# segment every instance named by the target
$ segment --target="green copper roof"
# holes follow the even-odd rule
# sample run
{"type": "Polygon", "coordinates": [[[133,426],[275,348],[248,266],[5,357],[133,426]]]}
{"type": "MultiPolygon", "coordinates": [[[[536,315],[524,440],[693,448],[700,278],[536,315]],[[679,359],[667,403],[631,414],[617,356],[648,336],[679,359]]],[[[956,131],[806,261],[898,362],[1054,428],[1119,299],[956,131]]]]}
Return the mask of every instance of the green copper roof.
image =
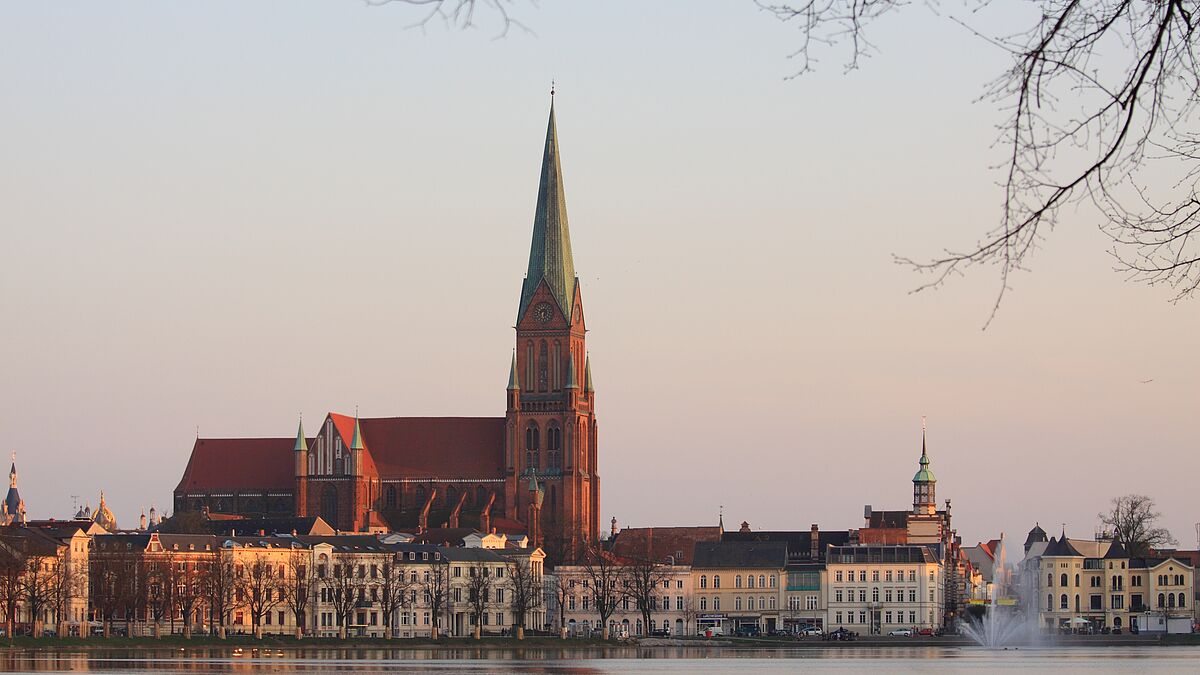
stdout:
{"type": "Polygon", "coordinates": [[[927,455],[925,437],[923,432],[922,445],[922,454],[920,460],[920,469],[914,476],[913,483],[921,482],[932,483],[937,481],[933,473],[929,468],[930,462],[927,455]]]}
{"type": "Polygon", "coordinates": [[[516,357],[514,350],[509,378],[507,386],[507,390],[510,391],[519,390],[520,387],[519,382],[516,357]]]}
{"type": "Polygon", "coordinates": [[[565,389],[577,389],[579,388],[574,365],[574,360],[573,356],[568,359],[567,379],[565,389]]]}
{"type": "Polygon", "coordinates": [[[352,450],[360,450],[364,449],[360,425],[358,417],[356,416],[352,442],[350,448],[352,450]]]}
{"type": "Polygon", "coordinates": [[[302,421],[301,419],[294,447],[294,452],[307,452],[307,440],[303,428],[302,421]]]}
{"type": "Polygon", "coordinates": [[[569,320],[573,307],[576,277],[573,262],[559,153],[554,109],[552,100],[545,144],[534,222],[532,242],[528,268],[522,291],[518,319],[525,313],[536,289],[544,279],[564,316],[569,320]]]}
{"type": "Polygon", "coordinates": [[[590,365],[590,354],[585,359],[584,392],[592,392],[594,391],[590,365]]]}

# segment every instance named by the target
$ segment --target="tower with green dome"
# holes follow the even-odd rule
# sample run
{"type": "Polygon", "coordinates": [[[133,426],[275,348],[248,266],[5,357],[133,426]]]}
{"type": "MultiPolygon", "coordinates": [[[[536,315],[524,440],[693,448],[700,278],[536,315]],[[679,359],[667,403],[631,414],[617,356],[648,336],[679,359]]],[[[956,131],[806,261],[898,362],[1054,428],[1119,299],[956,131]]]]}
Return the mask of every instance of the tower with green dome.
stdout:
{"type": "Polygon", "coordinates": [[[922,429],[922,450],[919,462],[920,467],[913,479],[913,514],[934,515],[937,511],[935,490],[936,486],[936,479],[929,467],[930,463],[927,453],[925,425],[923,420],[922,429]]]}

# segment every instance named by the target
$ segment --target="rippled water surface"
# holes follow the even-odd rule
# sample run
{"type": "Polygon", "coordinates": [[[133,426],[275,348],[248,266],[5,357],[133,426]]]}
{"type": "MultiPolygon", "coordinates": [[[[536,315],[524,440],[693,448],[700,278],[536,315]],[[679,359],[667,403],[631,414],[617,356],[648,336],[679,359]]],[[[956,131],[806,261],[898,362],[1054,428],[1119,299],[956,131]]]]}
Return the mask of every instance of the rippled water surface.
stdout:
{"type": "Polygon", "coordinates": [[[887,648],[883,647],[790,649],[704,649],[690,648],[593,650],[529,649],[314,649],[289,651],[209,649],[132,651],[116,649],[6,650],[0,653],[0,668],[8,672],[48,672],[227,673],[539,673],[570,675],[724,673],[747,671],[760,673],[831,672],[846,673],[870,670],[923,673],[1015,671],[1113,673],[1200,672],[1200,647],[1147,647],[1078,647],[993,651],[970,647],[887,648]]]}

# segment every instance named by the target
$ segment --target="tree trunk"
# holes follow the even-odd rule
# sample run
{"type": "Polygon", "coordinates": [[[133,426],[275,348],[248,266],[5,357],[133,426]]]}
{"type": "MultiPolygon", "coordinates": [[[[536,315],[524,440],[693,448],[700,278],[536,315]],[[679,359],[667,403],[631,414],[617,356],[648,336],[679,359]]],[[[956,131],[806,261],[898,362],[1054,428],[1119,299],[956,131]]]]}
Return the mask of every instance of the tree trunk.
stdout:
{"type": "Polygon", "coordinates": [[[525,636],[525,627],[519,624],[516,628],[516,635],[518,640],[524,640],[525,636]]]}
{"type": "Polygon", "coordinates": [[[303,637],[303,629],[301,625],[297,625],[295,629],[295,639],[300,641],[303,637]]]}
{"type": "Polygon", "coordinates": [[[218,639],[225,640],[226,638],[226,629],[224,625],[220,625],[218,628],[218,639]]]}
{"type": "Polygon", "coordinates": [[[564,625],[564,627],[560,627],[560,636],[563,640],[567,639],[567,629],[564,625]]]}
{"type": "Polygon", "coordinates": [[[183,639],[190,639],[192,634],[192,628],[190,622],[185,622],[183,628],[183,639]]]}
{"type": "Polygon", "coordinates": [[[477,641],[481,639],[481,626],[478,621],[474,629],[474,637],[477,641]]]}
{"type": "Polygon", "coordinates": [[[161,638],[161,631],[162,629],[160,621],[155,621],[153,628],[153,636],[156,640],[161,638]]]}
{"type": "Polygon", "coordinates": [[[256,624],[254,628],[253,633],[255,639],[261,640],[263,637],[263,629],[261,625],[256,624]]]}
{"type": "Polygon", "coordinates": [[[107,619],[103,621],[102,631],[104,639],[109,639],[111,632],[111,622],[107,619]]]}
{"type": "Polygon", "coordinates": [[[602,627],[601,634],[602,640],[606,641],[609,640],[609,628],[606,622],[602,627]]]}
{"type": "Polygon", "coordinates": [[[347,638],[347,630],[343,622],[343,625],[339,627],[339,639],[344,640],[347,638]]]}
{"type": "Polygon", "coordinates": [[[439,635],[439,631],[437,626],[433,626],[431,629],[431,639],[435,639],[434,640],[438,639],[439,635]]]}

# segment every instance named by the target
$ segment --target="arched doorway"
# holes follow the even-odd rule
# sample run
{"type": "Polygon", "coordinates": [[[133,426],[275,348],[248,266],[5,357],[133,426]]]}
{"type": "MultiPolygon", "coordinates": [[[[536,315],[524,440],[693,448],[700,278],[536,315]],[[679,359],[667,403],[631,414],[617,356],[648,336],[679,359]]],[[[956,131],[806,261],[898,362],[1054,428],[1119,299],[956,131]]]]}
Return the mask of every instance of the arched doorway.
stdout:
{"type": "Polygon", "coordinates": [[[332,485],[326,485],[323,490],[321,498],[320,516],[333,527],[338,527],[338,508],[337,489],[332,485]]]}

